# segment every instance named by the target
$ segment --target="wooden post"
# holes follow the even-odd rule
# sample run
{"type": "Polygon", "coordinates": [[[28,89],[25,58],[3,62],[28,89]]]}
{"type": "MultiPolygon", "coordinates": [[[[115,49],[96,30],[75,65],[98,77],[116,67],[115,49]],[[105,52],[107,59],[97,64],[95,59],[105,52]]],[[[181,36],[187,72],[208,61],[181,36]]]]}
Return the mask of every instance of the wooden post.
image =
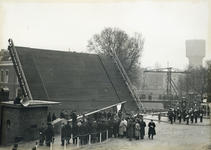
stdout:
{"type": "Polygon", "coordinates": [[[106,138],[108,141],[108,129],[106,132],[106,138]]]}
{"type": "Polygon", "coordinates": [[[50,150],[53,150],[52,143],[51,141],[50,144],[50,150]]]}
{"type": "Polygon", "coordinates": [[[38,145],[37,147],[38,142],[36,142],[36,147],[35,145],[36,149],[37,150],[38,150],[38,145]]]}
{"type": "Polygon", "coordinates": [[[79,147],[79,142],[80,144],[79,138],[78,136],[77,139],[77,147],[79,147]]]}
{"type": "Polygon", "coordinates": [[[100,144],[101,142],[101,131],[100,133],[100,144]]]}
{"type": "Polygon", "coordinates": [[[64,150],[66,150],[66,138],[64,141],[64,150]]]}
{"type": "Polygon", "coordinates": [[[73,134],[71,134],[70,144],[71,142],[73,145],[73,134]]]}
{"type": "Polygon", "coordinates": [[[89,145],[91,145],[91,134],[89,134],[89,145]]]}

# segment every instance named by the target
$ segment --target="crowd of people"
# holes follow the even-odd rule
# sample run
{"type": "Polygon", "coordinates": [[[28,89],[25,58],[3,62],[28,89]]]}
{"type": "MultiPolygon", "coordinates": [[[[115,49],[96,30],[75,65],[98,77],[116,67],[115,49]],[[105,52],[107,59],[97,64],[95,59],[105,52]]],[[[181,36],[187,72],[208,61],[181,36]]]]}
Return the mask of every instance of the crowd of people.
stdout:
{"type": "Polygon", "coordinates": [[[203,118],[204,110],[202,109],[198,111],[199,110],[191,108],[189,109],[182,109],[182,110],[178,108],[176,109],[178,110],[174,109],[169,109],[168,114],[168,118],[172,125],[174,121],[175,123],[177,119],[178,120],[180,124],[181,122],[182,118],[185,123],[186,121],[186,124],[189,124],[189,119],[191,122],[192,123],[197,123],[198,118],[200,118],[200,122],[204,121],[203,120],[203,118]]]}
{"type": "MultiPolygon", "coordinates": [[[[66,123],[62,123],[61,132],[61,145],[64,146],[66,140],[66,144],[70,144],[70,140],[72,137],[73,144],[77,144],[79,136],[81,146],[82,145],[88,144],[89,139],[89,135],[91,135],[91,140],[90,138],[91,143],[100,142],[112,137],[117,138],[128,138],[128,140],[132,141],[132,139],[138,140],[143,138],[144,140],[146,123],[144,121],[142,115],[132,116],[123,117],[121,110],[117,113],[112,112],[100,111],[91,115],[87,117],[83,116],[81,119],[77,119],[76,110],[71,111],[70,115],[68,116],[66,111],[62,110],[60,114],[60,118],[71,119],[73,120],[66,123]]],[[[44,126],[40,128],[40,145],[43,145],[45,139],[46,143],[46,146],[50,146],[50,142],[53,142],[54,136],[53,130],[53,126],[51,125],[50,121],[52,121],[51,113],[49,113],[47,117],[48,125],[47,129],[44,128],[44,126]]],[[[156,135],[155,128],[156,126],[152,119],[148,125],[148,138],[153,140],[153,136],[156,135]]]]}

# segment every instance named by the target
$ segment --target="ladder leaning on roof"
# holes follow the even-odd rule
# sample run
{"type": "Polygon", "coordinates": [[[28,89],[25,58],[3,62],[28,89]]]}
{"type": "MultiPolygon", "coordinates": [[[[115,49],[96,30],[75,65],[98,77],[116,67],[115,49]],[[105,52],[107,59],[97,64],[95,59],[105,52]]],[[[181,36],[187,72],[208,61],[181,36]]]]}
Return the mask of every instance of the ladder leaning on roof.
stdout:
{"type": "Polygon", "coordinates": [[[116,52],[111,50],[111,55],[114,59],[116,66],[117,64],[118,69],[120,72],[129,90],[137,105],[139,109],[140,110],[144,110],[144,107],[141,101],[134,88],[133,87],[133,86],[126,72],[119,59],[117,55],[116,56],[116,52]]]}
{"type": "Polygon", "coordinates": [[[8,49],[10,53],[11,58],[13,63],[16,74],[18,78],[19,83],[23,94],[25,96],[23,97],[29,100],[33,100],[25,77],[20,61],[12,39],[10,39],[8,40],[9,44],[8,49]]]}

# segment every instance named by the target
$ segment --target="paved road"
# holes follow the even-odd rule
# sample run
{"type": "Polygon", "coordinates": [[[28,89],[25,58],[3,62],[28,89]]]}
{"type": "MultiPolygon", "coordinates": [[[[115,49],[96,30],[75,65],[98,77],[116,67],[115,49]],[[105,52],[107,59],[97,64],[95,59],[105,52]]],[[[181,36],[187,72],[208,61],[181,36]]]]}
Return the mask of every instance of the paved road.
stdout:
{"type": "MultiPolygon", "coordinates": [[[[121,139],[119,138],[113,138],[109,139],[109,141],[99,144],[93,144],[89,146],[82,146],[78,149],[85,150],[87,149],[92,150],[131,150],[135,149],[148,150],[161,150],[165,149],[170,150],[181,150],[179,149],[186,150],[206,150],[208,145],[210,144],[210,126],[206,125],[201,125],[199,124],[198,126],[194,125],[176,124],[171,124],[166,122],[162,122],[158,123],[159,122],[155,121],[156,125],[156,135],[153,140],[149,139],[148,139],[146,135],[144,140],[137,140],[130,141],[126,138],[121,139]]],[[[36,141],[32,141],[34,142],[24,143],[20,143],[19,145],[19,149],[21,150],[25,150],[30,149],[34,146],[36,141]]],[[[56,137],[56,141],[54,145],[53,150],[60,150],[64,149],[60,144],[60,135],[59,135],[57,136],[56,137]]],[[[67,150],[76,149],[77,149],[76,145],[67,145],[67,150]]],[[[13,146],[8,146],[10,147],[1,147],[0,150],[11,150],[13,146]]],[[[38,147],[39,150],[49,150],[49,148],[45,146],[41,147],[38,147]]],[[[146,120],[147,124],[151,120],[146,120]]],[[[147,127],[145,131],[147,133],[148,129],[147,127]]]]}

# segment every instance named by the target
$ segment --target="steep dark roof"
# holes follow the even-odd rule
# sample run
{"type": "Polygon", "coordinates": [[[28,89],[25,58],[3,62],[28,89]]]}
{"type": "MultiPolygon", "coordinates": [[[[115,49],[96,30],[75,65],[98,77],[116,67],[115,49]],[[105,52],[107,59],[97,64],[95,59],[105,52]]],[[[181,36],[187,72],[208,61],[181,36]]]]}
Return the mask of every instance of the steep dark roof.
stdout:
{"type": "Polygon", "coordinates": [[[117,68],[113,62],[113,58],[106,56],[91,54],[68,52],[60,51],[44,50],[31,48],[21,47],[16,47],[17,52],[32,95],[33,99],[38,100],[48,100],[62,102],[62,105],[58,106],[54,106],[53,110],[54,109],[60,110],[64,109],[66,110],[75,109],[80,112],[86,111],[90,111],[118,103],[122,101],[127,101],[124,107],[128,110],[133,110],[138,109],[124,82],[122,77],[117,68]]]}

